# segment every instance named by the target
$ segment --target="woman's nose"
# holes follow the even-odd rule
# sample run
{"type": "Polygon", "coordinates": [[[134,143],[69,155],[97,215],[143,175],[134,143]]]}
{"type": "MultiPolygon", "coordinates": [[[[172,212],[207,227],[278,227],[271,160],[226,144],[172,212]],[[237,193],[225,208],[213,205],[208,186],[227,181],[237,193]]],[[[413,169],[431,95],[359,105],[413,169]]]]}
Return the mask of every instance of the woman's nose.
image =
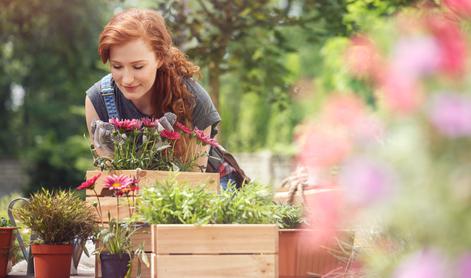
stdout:
{"type": "Polygon", "coordinates": [[[123,73],[123,79],[122,81],[124,85],[131,85],[133,81],[134,77],[132,72],[130,70],[126,70],[126,68],[123,73]]]}

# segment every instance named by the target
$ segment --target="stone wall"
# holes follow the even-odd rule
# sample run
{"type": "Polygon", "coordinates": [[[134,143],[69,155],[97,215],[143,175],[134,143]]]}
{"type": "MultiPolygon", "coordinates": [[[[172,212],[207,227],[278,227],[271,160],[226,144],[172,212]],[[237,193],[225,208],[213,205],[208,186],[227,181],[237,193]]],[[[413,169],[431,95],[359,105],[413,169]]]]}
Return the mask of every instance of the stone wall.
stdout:
{"type": "Polygon", "coordinates": [[[27,180],[26,178],[26,174],[23,173],[22,168],[19,161],[12,159],[8,159],[2,158],[4,159],[0,159],[0,198],[13,192],[20,192],[22,187],[24,186],[27,180]]]}

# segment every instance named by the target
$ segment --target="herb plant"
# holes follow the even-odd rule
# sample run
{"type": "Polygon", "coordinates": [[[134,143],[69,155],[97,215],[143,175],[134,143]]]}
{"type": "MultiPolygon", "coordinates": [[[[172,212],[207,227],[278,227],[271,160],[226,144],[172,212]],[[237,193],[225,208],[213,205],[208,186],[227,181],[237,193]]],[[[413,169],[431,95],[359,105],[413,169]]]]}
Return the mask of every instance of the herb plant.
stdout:
{"type": "Polygon", "coordinates": [[[137,211],[140,219],[153,224],[261,224],[276,223],[281,227],[292,227],[301,222],[301,210],[295,207],[281,206],[273,203],[271,190],[262,184],[250,183],[238,190],[232,184],[228,185],[227,189],[219,193],[205,191],[204,185],[194,186],[178,183],[174,177],[159,182],[154,186],[144,188],[142,196],[139,201],[137,211]]]}

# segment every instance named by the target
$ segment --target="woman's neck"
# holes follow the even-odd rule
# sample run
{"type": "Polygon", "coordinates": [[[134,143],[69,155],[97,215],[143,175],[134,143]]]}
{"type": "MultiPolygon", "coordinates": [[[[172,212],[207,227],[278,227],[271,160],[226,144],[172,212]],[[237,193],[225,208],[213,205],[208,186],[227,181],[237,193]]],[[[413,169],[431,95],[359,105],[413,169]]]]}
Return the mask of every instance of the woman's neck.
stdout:
{"type": "Polygon", "coordinates": [[[132,100],[132,102],[137,109],[142,113],[150,116],[154,114],[155,112],[155,110],[152,104],[151,98],[151,94],[150,93],[146,93],[141,99],[136,100],[132,100]]]}

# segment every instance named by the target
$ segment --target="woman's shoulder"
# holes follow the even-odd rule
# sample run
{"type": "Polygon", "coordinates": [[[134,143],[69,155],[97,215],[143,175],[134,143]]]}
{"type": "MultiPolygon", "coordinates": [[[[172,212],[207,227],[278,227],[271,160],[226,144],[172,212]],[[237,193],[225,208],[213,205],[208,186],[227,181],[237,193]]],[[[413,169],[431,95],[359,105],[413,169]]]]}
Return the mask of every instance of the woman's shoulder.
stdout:
{"type": "Polygon", "coordinates": [[[103,98],[101,95],[101,79],[97,81],[91,86],[91,87],[86,90],[86,94],[90,100],[94,107],[101,120],[106,120],[107,118],[107,114],[103,98]]]}
{"type": "Polygon", "coordinates": [[[210,97],[208,93],[200,84],[200,83],[191,77],[186,77],[182,80],[190,92],[195,96],[196,104],[197,105],[202,104],[213,105],[213,104],[210,97]]]}
{"type": "Polygon", "coordinates": [[[210,125],[214,127],[218,124],[221,120],[220,116],[208,93],[197,81],[192,78],[188,77],[183,79],[185,84],[190,92],[195,96],[195,106],[192,113],[193,120],[193,124],[199,129],[204,130],[210,125]]]}

